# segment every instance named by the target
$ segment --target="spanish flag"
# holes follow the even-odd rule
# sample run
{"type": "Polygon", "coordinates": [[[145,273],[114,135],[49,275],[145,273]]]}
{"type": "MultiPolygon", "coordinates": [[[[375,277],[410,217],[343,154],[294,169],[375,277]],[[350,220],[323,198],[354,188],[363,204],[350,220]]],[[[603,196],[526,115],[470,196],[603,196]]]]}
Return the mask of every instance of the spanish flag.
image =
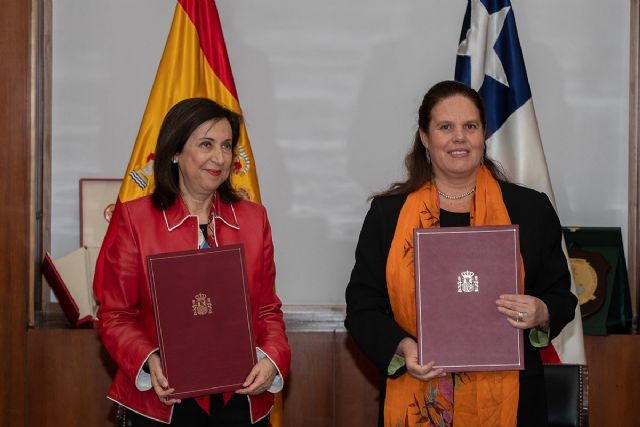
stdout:
{"type": "MultiPolygon", "coordinates": [[[[153,162],[156,142],[163,119],[170,108],[178,102],[186,98],[201,97],[210,98],[238,114],[242,113],[240,107],[217,10],[214,0],[178,0],[164,52],[159,65],[155,79],[119,195],[119,202],[126,202],[151,193],[154,187],[153,176],[153,162]]],[[[232,168],[231,181],[235,188],[249,199],[259,203],[260,199],[258,183],[254,161],[246,130],[243,124],[232,168]]]]}
{"type": "MultiPolygon", "coordinates": [[[[153,190],[153,164],[156,142],[163,119],[170,108],[181,100],[194,97],[210,98],[238,114],[242,114],[228,57],[218,13],[214,0],[178,0],[169,34],[126,172],[120,189],[118,202],[122,203],[150,194],[153,190]]],[[[255,164],[246,129],[243,123],[232,166],[231,181],[234,187],[249,200],[261,202],[255,164]]],[[[282,395],[278,392],[270,418],[272,427],[281,427],[283,423],[283,412],[282,395]]],[[[101,300],[101,259],[96,264],[94,291],[97,298],[101,300]]],[[[114,237],[107,232],[103,244],[108,244],[114,237]]],[[[112,221],[120,214],[117,206],[112,221]]]]}

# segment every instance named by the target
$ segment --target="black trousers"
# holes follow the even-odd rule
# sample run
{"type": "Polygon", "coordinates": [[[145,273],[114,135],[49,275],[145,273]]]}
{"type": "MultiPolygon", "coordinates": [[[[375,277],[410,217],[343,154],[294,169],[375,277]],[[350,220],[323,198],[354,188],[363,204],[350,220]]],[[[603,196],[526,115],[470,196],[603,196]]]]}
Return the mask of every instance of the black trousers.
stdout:
{"type": "MultiPolygon", "coordinates": [[[[182,403],[174,405],[174,410],[170,426],[189,427],[269,427],[269,417],[267,416],[255,424],[251,424],[250,415],[250,410],[247,396],[234,394],[226,405],[223,404],[222,394],[211,395],[210,411],[211,415],[208,415],[197,403],[194,399],[183,399],[182,403]]],[[[125,412],[126,421],[125,425],[131,427],[162,427],[168,425],[138,414],[127,409],[125,412]]]]}

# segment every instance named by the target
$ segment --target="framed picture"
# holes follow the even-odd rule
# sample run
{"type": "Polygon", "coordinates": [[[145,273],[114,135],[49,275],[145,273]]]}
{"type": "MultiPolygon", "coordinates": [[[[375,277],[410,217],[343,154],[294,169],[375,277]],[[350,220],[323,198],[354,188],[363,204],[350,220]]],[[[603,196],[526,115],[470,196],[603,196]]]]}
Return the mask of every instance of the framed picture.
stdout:
{"type": "Polygon", "coordinates": [[[122,179],[95,179],[81,179],[79,184],[80,198],[80,246],[91,247],[100,247],[110,221],[117,199],[122,179]]]}

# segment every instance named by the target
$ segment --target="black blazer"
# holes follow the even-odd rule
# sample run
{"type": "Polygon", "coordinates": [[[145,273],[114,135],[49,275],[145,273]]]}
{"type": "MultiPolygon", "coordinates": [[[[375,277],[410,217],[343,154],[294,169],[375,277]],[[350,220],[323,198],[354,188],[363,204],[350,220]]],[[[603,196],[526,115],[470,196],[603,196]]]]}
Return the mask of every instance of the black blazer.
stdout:
{"type": "MultiPolygon", "coordinates": [[[[394,321],[387,290],[386,279],[386,261],[400,211],[406,199],[407,194],[374,198],[364,221],[355,253],[355,263],[346,292],[347,311],[345,325],[361,350],[380,370],[384,376],[400,340],[410,335],[394,321]]],[[[561,248],[561,227],[557,216],[547,196],[543,193],[510,183],[500,182],[503,198],[512,223],[520,226],[520,248],[525,270],[525,293],[540,298],[548,307],[550,318],[550,338],[555,338],[574,316],[577,299],[570,291],[570,278],[566,259],[561,248]]],[[[540,383],[544,400],[543,372],[539,351],[532,346],[526,330],[524,335],[525,371],[521,371],[521,403],[528,398],[527,381],[522,377],[539,376],[535,393],[539,394],[540,383]]]]}

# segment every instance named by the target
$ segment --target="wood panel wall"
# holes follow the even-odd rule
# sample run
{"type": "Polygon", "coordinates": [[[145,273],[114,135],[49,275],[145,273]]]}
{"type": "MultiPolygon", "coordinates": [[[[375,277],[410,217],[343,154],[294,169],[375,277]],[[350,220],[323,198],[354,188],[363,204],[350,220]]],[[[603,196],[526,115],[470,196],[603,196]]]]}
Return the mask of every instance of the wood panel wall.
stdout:
{"type": "Polygon", "coordinates": [[[377,422],[379,395],[377,387],[378,377],[375,369],[356,348],[353,342],[344,331],[331,331],[327,332],[293,332],[288,334],[293,354],[292,359],[291,375],[286,384],[284,405],[285,413],[284,420],[286,426],[325,427],[366,427],[375,426],[377,422]]]}
{"type": "Polygon", "coordinates": [[[32,267],[31,262],[31,190],[30,83],[30,1],[0,0],[0,114],[0,316],[0,377],[2,381],[0,388],[0,426],[25,426],[26,402],[25,398],[26,372],[26,340],[28,293],[30,288],[32,267]]]}
{"type": "Polygon", "coordinates": [[[589,367],[589,418],[590,426],[596,427],[603,426],[630,427],[640,425],[640,368],[639,364],[640,356],[640,335],[612,335],[605,337],[597,337],[593,336],[585,337],[585,350],[589,367]]]}
{"type": "MultiPolygon", "coordinates": [[[[115,412],[115,405],[104,396],[115,373],[115,366],[98,340],[94,330],[50,329],[31,329],[29,333],[28,369],[33,374],[28,385],[29,411],[29,427],[84,427],[88,426],[103,427],[112,426],[115,412]]],[[[376,386],[376,371],[355,348],[345,332],[330,331],[326,332],[289,332],[290,343],[294,353],[290,378],[286,380],[284,420],[287,426],[325,427],[334,426],[372,426],[376,424],[378,407],[378,392],[376,386]]]]}
{"type": "Polygon", "coordinates": [[[28,385],[29,411],[27,426],[43,426],[87,427],[114,426],[115,407],[112,402],[104,397],[116,370],[115,366],[99,341],[95,330],[49,329],[31,329],[28,334],[28,369],[31,374],[28,385]]]}
{"type": "MultiPolygon", "coordinates": [[[[284,419],[286,427],[370,427],[376,425],[378,406],[377,374],[374,367],[366,360],[343,331],[302,331],[288,333],[293,353],[291,375],[286,382],[284,397],[285,407],[284,419]]],[[[104,397],[113,375],[115,368],[100,344],[93,330],[34,329],[29,331],[29,349],[28,368],[32,375],[28,386],[30,426],[100,427],[113,425],[114,405],[104,397]]],[[[606,337],[585,337],[585,346],[589,368],[589,420],[591,426],[609,426],[614,419],[616,427],[634,427],[640,418],[640,372],[637,361],[640,350],[640,335],[614,335],[606,337]]]]}

